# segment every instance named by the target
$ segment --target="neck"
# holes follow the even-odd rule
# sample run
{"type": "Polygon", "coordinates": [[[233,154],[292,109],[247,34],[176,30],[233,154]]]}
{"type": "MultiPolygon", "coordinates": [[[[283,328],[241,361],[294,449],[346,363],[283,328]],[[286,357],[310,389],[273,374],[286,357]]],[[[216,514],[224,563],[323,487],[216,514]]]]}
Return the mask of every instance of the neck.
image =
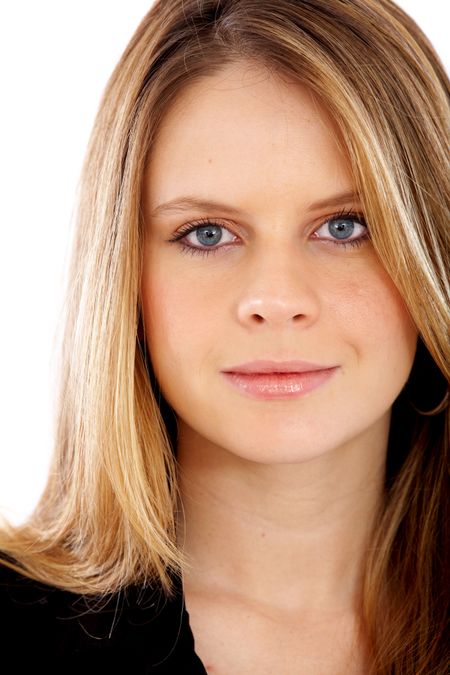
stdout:
{"type": "Polygon", "coordinates": [[[201,438],[190,428],[180,422],[178,456],[181,503],[178,539],[191,565],[183,573],[183,583],[192,591],[230,592],[250,601],[289,611],[332,612],[355,611],[360,599],[359,594],[363,563],[375,517],[382,498],[388,425],[372,435],[340,447],[324,456],[296,464],[260,464],[243,459],[201,438]]]}

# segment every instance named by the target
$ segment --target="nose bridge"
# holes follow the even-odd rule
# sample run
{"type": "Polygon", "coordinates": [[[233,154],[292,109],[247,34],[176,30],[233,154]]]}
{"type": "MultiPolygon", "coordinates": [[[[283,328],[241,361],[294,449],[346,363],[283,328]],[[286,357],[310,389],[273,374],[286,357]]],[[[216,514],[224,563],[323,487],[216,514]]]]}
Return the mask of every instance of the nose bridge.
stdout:
{"type": "Polygon", "coordinates": [[[306,322],[315,320],[319,310],[319,303],[313,276],[313,271],[305,258],[292,242],[284,241],[254,252],[253,258],[246,261],[246,270],[239,298],[238,309],[238,315],[241,322],[252,322],[285,323],[293,320],[306,322]]]}

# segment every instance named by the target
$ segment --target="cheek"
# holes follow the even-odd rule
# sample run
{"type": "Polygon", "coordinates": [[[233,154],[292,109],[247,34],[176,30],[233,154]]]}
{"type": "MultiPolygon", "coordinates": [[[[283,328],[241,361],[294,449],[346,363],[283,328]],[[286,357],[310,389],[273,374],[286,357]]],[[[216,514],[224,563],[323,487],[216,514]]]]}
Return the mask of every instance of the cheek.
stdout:
{"type": "Polygon", "coordinates": [[[192,287],[187,283],[180,283],[177,273],[170,274],[165,270],[158,270],[158,266],[153,266],[151,274],[143,275],[142,292],[143,312],[149,351],[156,374],[161,369],[172,372],[178,372],[186,363],[187,354],[190,360],[195,359],[195,353],[206,331],[215,331],[211,321],[211,306],[212,298],[206,293],[202,293],[200,283],[192,287]]]}
{"type": "Polygon", "coordinates": [[[375,357],[374,362],[379,362],[403,373],[410,370],[414,357],[417,342],[418,332],[403,300],[388,274],[379,263],[346,280],[345,284],[334,287],[333,299],[329,298],[332,316],[336,325],[340,325],[350,343],[352,341],[358,357],[370,351],[375,357]]]}

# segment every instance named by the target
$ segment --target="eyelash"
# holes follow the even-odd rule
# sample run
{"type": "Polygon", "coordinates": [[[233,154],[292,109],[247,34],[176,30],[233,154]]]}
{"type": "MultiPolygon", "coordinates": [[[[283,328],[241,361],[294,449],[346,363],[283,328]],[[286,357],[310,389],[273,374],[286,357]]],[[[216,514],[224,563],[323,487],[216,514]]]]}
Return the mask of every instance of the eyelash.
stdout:
{"type": "MultiPolygon", "coordinates": [[[[220,249],[230,244],[213,247],[200,248],[182,243],[182,239],[192,232],[206,226],[213,226],[229,230],[226,226],[218,222],[212,218],[201,218],[201,219],[185,225],[175,234],[176,235],[167,241],[170,243],[178,243],[181,247],[183,253],[188,253],[192,255],[199,255],[206,256],[212,253],[216,253],[220,249]]],[[[323,225],[331,221],[340,219],[355,220],[362,225],[367,228],[364,217],[360,214],[350,211],[343,210],[343,211],[327,217],[316,229],[315,231],[319,230],[323,225]]],[[[349,247],[353,248],[361,246],[369,237],[368,231],[366,234],[359,238],[347,241],[343,241],[324,240],[331,243],[331,244],[345,249],[349,247]]]]}

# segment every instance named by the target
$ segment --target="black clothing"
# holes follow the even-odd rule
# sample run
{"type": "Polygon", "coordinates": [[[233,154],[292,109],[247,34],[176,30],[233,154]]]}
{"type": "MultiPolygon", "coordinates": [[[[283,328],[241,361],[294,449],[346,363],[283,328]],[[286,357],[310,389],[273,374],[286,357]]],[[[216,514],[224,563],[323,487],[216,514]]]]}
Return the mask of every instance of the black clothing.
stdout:
{"type": "Polygon", "coordinates": [[[29,579],[0,564],[1,671],[3,675],[18,675],[35,673],[69,675],[112,675],[120,673],[126,675],[206,675],[206,671],[194,648],[194,641],[183,596],[181,581],[175,579],[176,596],[168,601],[159,589],[148,587],[131,586],[102,600],[65,591],[29,579]]]}

